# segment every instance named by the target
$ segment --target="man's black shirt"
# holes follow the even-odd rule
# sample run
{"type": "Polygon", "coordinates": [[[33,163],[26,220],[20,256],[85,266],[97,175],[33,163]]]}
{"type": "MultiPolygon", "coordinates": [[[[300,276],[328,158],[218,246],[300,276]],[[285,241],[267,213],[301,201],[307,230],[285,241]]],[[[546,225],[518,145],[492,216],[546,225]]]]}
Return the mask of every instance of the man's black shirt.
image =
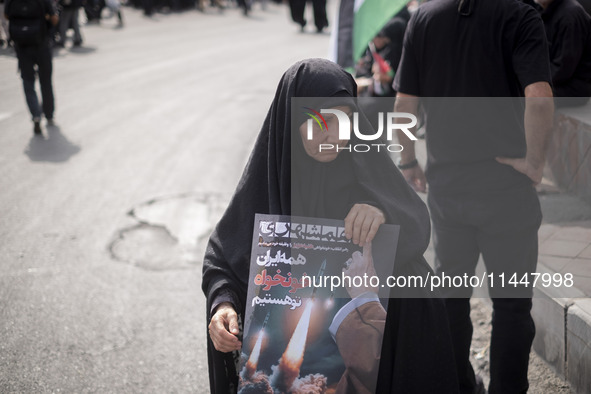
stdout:
{"type": "MultiPolygon", "coordinates": [[[[43,7],[45,14],[46,15],[50,16],[57,15],[57,11],[52,0],[39,0],[43,7]]],[[[6,2],[5,9],[5,13],[11,8],[10,4],[19,0],[7,0],[6,2]]],[[[10,15],[8,15],[9,17],[10,19],[10,15]]]]}
{"type": "Polygon", "coordinates": [[[428,167],[426,173],[430,188],[449,191],[470,190],[496,190],[532,183],[527,177],[510,167],[496,162],[495,157],[524,157],[526,150],[523,120],[524,102],[518,98],[523,97],[525,87],[536,82],[550,82],[548,51],[543,24],[537,10],[517,0],[474,0],[469,16],[459,14],[457,0],[441,0],[426,3],[419,8],[410,20],[405,37],[403,53],[393,86],[399,92],[420,97],[427,114],[427,131],[428,167]],[[482,99],[440,99],[445,97],[482,99]]]}
{"type": "Polygon", "coordinates": [[[457,0],[442,0],[425,3],[418,9],[409,22],[405,39],[403,56],[394,85],[402,93],[426,97],[510,97],[523,96],[524,88],[531,83],[550,80],[547,67],[548,55],[541,41],[545,35],[544,28],[539,15],[533,8],[515,0],[474,0],[471,16],[461,16],[457,9],[457,0]]]}

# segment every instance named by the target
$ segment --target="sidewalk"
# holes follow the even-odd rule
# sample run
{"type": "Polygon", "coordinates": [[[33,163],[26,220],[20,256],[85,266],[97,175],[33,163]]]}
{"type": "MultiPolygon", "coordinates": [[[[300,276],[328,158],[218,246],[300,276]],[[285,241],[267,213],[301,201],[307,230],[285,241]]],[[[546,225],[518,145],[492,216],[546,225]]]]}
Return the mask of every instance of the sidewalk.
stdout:
{"type": "Polygon", "coordinates": [[[544,223],[539,232],[539,249],[538,272],[554,274],[572,274],[574,279],[574,288],[568,291],[563,287],[556,288],[552,287],[545,288],[538,286],[532,314],[536,323],[537,332],[533,347],[536,352],[555,368],[558,374],[569,382],[575,392],[586,393],[591,392],[591,298],[591,226],[591,220],[560,224],[544,223]]]}
{"type": "Polygon", "coordinates": [[[539,231],[539,245],[538,272],[552,274],[557,280],[572,273],[574,286],[570,289],[564,286],[550,287],[537,286],[537,292],[534,301],[533,314],[537,329],[534,345],[535,351],[556,369],[559,375],[567,380],[575,392],[591,394],[591,204],[591,104],[581,107],[559,109],[556,114],[552,139],[548,153],[545,179],[549,184],[542,185],[540,194],[544,215],[544,221],[539,231]]]}

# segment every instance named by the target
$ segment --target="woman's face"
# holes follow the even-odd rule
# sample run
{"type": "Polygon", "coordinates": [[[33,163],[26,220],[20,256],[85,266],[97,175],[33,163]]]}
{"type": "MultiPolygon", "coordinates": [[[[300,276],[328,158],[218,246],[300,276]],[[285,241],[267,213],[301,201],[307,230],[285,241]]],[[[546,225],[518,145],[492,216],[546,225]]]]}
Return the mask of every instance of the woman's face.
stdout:
{"type": "Polygon", "coordinates": [[[390,39],[388,37],[380,36],[376,36],[372,41],[377,50],[380,50],[390,43],[390,39]]]}
{"type": "MultiPolygon", "coordinates": [[[[335,160],[338,155],[340,150],[348,144],[348,140],[340,140],[339,135],[338,120],[335,114],[322,114],[326,121],[328,129],[325,132],[316,122],[312,122],[313,126],[313,137],[310,141],[307,137],[308,126],[306,121],[301,125],[299,129],[305,151],[311,157],[317,161],[322,162],[329,162],[335,160]]],[[[347,113],[350,119],[352,113],[350,108],[346,106],[338,106],[332,108],[347,113]]]]}

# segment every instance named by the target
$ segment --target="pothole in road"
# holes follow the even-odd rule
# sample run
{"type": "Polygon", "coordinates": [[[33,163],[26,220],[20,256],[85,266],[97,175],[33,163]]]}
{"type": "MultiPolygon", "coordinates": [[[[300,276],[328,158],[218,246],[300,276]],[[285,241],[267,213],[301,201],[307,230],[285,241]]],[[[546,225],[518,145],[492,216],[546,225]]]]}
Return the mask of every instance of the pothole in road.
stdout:
{"type": "Polygon", "coordinates": [[[201,261],[203,255],[205,243],[213,227],[221,215],[228,199],[218,194],[204,194],[202,195],[181,195],[154,199],[138,205],[128,212],[129,216],[136,220],[137,224],[120,230],[109,244],[109,250],[113,259],[134,265],[144,269],[157,271],[195,268],[201,261]]]}

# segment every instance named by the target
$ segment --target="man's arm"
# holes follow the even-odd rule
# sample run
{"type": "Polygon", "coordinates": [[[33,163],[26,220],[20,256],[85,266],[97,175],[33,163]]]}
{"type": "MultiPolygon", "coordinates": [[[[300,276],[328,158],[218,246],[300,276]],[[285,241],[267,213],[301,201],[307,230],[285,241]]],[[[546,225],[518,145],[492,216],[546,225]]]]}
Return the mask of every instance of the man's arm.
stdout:
{"type": "Polygon", "coordinates": [[[552,96],[552,90],[550,86],[547,82],[537,82],[529,85],[525,88],[526,104],[524,119],[527,150],[526,158],[510,158],[498,157],[497,161],[511,166],[518,171],[528,176],[533,182],[535,186],[541,182],[545,161],[545,157],[550,135],[553,127],[554,107],[552,96]]]}
{"type": "MultiPolygon", "coordinates": [[[[426,192],[426,180],[422,168],[418,164],[415,166],[401,171],[404,177],[416,192],[426,192]]],[[[418,116],[418,112],[419,98],[416,96],[405,94],[398,91],[394,108],[394,112],[400,112],[409,113],[418,116]]],[[[403,148],[400,154],[401,159],[400,164],[404,165],[416,160],[414,141],[407,137],[402,130],[397,129],[398,142],[403,148]]],[[[405,119],[402,123],[407,120],[405,119]]]]}

